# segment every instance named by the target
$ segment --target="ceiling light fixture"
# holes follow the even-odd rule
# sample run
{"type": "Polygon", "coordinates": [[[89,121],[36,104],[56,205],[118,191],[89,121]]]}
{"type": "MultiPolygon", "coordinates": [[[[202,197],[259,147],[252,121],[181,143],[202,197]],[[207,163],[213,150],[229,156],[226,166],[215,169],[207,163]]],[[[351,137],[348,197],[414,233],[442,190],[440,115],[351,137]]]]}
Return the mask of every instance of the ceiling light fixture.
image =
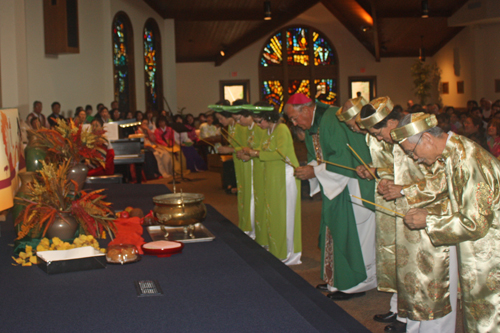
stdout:
{"type": "Polygon", "coordinates": [[[421,9],[422,13],[421,17],[424,18],[428,18],[429,16],[429,9],[428,0],[421,0],[421,9]]]}
{"type": "Polygon", "coordinates": [[[223,58],[225,55],[225,54],[224,50],[220,50],[220,54],[223,58]]]}
{"type": "Polygon", "coordinates": [[[267,1],[264,1],[264,20],[270,20],[272,19],[271,14],[271,2],[269,0],[265,0],[267,1]]]}
{"type": "Polygon", "coordinates": [[[370,26],[361,26],[361,30],[364,32],[368,32],[371,28],[370,26]]]}
{"type": "Polygon", "coordinates": [[[421,62],[425,62],[426,59],[425,50],[423,43],[423,34],[421,37],[421,46],[419,50],[419,59],[421,62]]]}

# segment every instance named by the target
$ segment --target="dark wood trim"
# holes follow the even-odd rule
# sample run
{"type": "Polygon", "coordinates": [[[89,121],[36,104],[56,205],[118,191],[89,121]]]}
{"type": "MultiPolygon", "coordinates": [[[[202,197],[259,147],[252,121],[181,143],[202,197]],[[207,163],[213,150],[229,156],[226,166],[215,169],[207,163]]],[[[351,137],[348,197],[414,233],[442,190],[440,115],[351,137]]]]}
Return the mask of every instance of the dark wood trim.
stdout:
{"type": "Polygon", "coordinates": [[[219,100],[223,100],[225,96],[224,95],[224,88],[225,86],[238,85],[243,85],[244,87],[244,95],[245,95],[243,99],[250,103],[250,80],[248,79],[246,80],[220,80],[219,83],[219,96],[220,96],[219,100]]]}
{"type": "Polygon", "coordinates": [[[380,62],[380,57],[381,59],[380,52],[380,37],[379,39],[380,34],[378,21],[377,14],[377,8],[374,0],[372,0],[371,3],[371,14],[373,21],[373,35],[374,39],[375,57],[376,62],[380,62]]]}
{"type": "MultiPolygon", "coordinates": [[[[155,36],[155,44],[156,66],[156,84],[157,90],[158,110],[152,110],[160,113],[163,109],[163,91],[162,52],[161,33],[158,24],[154,18],[149,18],[145,23],[143,29],[143,63],[145,69],[146,63],[145,57],[144,40],[144,32],[147,26],[152,30],[155,36]]],[[[146,71],[144,68],[144,78],[145,100],[145,111],[149,110],[150,106],[148,102],[149,89],[146,83],[148,80],[148,76],[146,71]]]]}
{"type": "Polygon", "coordinates": [[[348,79],[348,96],[345,100],[352,98],[352,89],[351,84],[352,82],[361,81],[369,81],[370,83],[370,92],[371,92],[370,96],[370,100],[372,100],[377,97],[377,77],[375,76],[349,76],[348,79]]]}

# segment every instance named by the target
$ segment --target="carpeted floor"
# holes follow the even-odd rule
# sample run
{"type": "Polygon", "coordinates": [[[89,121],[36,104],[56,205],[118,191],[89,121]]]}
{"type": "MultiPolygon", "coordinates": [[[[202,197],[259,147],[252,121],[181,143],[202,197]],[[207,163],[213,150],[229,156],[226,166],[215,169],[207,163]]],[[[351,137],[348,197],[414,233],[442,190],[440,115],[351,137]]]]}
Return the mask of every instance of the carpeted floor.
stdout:
{"type": "MultiPolygon", "coordinates": [[[[313,286],[323,283],[320,279],[320,260],[321,254],[317,246],[321,211],[321,198],[302,198],[302,241],[303,247],[302,264],[290,267],[313,286]]],[[[207,171],[199,173],[191,173],[185,177],[192,181],[185,181],[176,184],[177,192],[181,190],[186,193],[201,193],[205,195],[204,202],[213,206],[222,214],[236,225],[238,224],[237,199],[236,195],[229,195],[222,189],[220,173],[207,171]]],[[[372,332],[383,332],[386,324],[376,322],[372,319],[375,314],[388,312],[391,294],[371,290],[363,297],[336,303],[340,306],[372,332]]],[[[147,182],[165,184],[172,190],[171,179],[161,179],[147,182]]],[[[463,332],[460,313],[456,332],[463,332]]]]}

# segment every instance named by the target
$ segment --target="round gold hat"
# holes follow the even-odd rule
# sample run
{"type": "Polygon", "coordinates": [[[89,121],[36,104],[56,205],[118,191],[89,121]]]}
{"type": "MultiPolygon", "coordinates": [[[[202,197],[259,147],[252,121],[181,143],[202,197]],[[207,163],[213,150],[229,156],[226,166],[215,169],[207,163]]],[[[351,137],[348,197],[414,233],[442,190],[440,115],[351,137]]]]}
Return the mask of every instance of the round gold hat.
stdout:
{"type": "Polygon", "coordinates": [[[345,122],[350,120],[356,117],[360,112],[362,107],[369,103],[361,96],[356,98],[350,99],[351,103],[352,101],[353,106],[346,111],[344,113],[343,107],[342,107],[337,111],[336,115],[339,120],[340,121],[345,122]]]}
{"type": "Polygon", "coordinates": [[[361,129],[368,129],[372,127],[387,117],[392,111],[394,106],[392,102],[389,97],[380,97],[373,100],[369,103],[375,108],[376,112],[373,114],[365,118],[361,118],[360,114],[356,117],[356,121],[358,125],[361,129]]]}
{"type": "Polygon", "coordinates": [[[393,140],[400,143],[405,141],[408,138],[417,134],[425,131],[429,129],[437,126],[438,122],[436,116],[433,114],[428,114],[420,112],[411,115],[411,123],[397,128],[392,130],[390,134],[393,140]]]}

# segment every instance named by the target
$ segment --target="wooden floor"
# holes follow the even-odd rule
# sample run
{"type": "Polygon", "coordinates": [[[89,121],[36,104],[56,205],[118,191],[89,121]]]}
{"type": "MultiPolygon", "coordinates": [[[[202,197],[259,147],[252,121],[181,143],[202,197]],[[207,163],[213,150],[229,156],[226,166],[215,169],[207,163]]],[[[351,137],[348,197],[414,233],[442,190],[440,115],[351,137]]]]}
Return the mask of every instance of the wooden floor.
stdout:
{"type": "MultiPolygon", "coordinates": [[[[294,271],[301,276],[313,286],[323,283],[320,279],[320,262],[321,254],[318,246],[318,239],[321,210],[321,202],[320,198],[311,199],[306,197],[302,199],[302,241],[303,249],[301,265],[291,266],[294,271]]],[[[222,214],[236,225],[238,224],[237,199],[236,195],[228,195],[222,188],[220,174],[215,172],[206,171],[199,173],[191,173],[185,177],[192,180],[176,184],[177,192],[181,190],[186,193],[201,193],[205,195],[204,202],[213,206],[222,214]]],[[[336,302],[340,306],[372,332],[383,332],[386,324],[376,322],[372,319],[375,314],[389,312],[389,300],[393,294],[370,290],[366,296],[348,301],[336,302]]],[[[173,185],[167,183],[172,179],[161,179],[147,182],[166,184],[171,190],[173,185]]],[[[460,324],[455,332],[464,332],[460,324]]],[[[461,319],[456,321],[461,323],[461,319]]]]}

